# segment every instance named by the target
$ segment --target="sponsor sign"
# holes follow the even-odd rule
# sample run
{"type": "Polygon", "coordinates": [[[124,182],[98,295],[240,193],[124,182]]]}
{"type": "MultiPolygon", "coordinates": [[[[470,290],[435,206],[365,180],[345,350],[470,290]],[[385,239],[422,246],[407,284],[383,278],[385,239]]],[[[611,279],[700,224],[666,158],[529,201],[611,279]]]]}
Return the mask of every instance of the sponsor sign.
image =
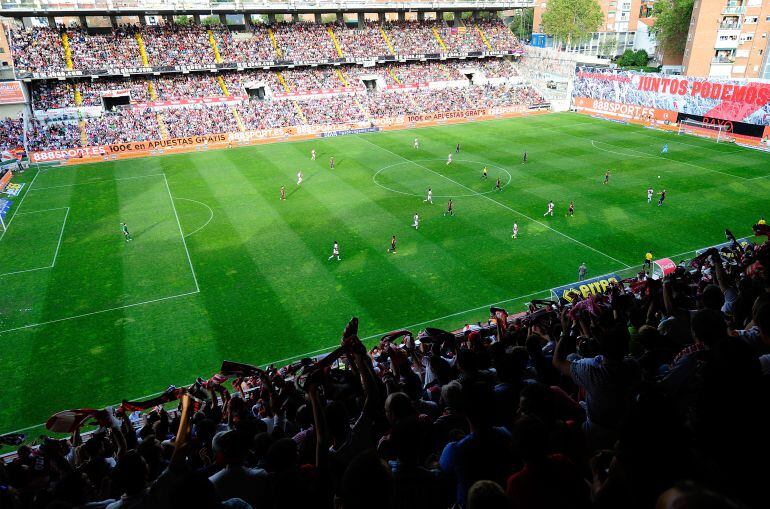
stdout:
{"type": "Polygon", "coordinates": [[[4,199],[0,199],[0,216],[4,221],[6,216],[6,215],[10,208],[12,204],[13,203],[9,200],[4,199]]]}
{"type": "Polygon", "coordinates": [[[579,68],[576,73],[573,90],[573,97],[605,101],[627,105],[723,120],[765,126],[770,124],[770,83],[750,82],[743,80],[674,76],[613,69],[579,68]]]}
{"type": "Polygon", "coordinates": [[[0,82],[0,104],[11,104],[24,103],[25,101],[24,94],[20,83],[16,81],[9,81],[7,82],[0,82]]]}
{"type": "Polygon", "coordinates": [[[606,293],[611,284],[619,282],[621,278],[615,273],[604,275],[576,282],[555,288],[550,291],[555,298],[562,298],[572,303],[573,297],[571,293],[579,294],[584,298],[594,295],[600,295],[606,293]]]}
{"type": "Polygon", "coordinates": [[[339,131],[323,132],[319,134],[319,137],[333,137],[346,135],[353,134],[359,134],[375,132],[380,131],[380,128],[376,126],[371,126],[371,127],[352,129],[343,130],[339,131]]]}
{"type": "Polygon", "coordinates": [[[19,195],[21,191],[24,186],[24,183],[18,184],[20,183],[9,183],[6,187],[4,193],[10,196],[14,197],[19,195]]]}
{"type": "Polygon", "coordinates": [[[765,128],[765,126],[736,121],[683,113],[679,113],[677,120],[680,121],[685,119],[698,121],[717,126],[724,126],[727,132],[738,135],[756,138],[762,138],[765,128]]]}
{"type": "Polygon", "coordinates": [[[673,111],[668,111],[639,105],[620,103],[599,99],[594,99],[583,97],[575,97],[575,105],[578,111],[586,113],[596,114],[616,119],[620,119],[641,121],[653,118],[656,120],[674,122],[677,120],[677,113],[673,111]]]}

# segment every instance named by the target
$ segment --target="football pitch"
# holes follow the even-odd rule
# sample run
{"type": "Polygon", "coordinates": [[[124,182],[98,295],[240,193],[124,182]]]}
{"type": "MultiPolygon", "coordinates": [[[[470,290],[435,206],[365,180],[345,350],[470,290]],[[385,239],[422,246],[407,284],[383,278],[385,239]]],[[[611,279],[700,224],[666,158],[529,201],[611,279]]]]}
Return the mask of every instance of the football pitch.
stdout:
{"type": "Polygon", "coordinates": [[[9,227],[0,241],[0,370],[4,375],[0,412],[0,434],[37,425],[59,409],[97,407],[154,394],[214,373],[224,358],[254,364],[283,363],[333,348],[350,316],[360,317],[362,339],[372,342],[385,332],[399,328],[454,327],[486,318],[493,302],[517,313],[533,297],[546,296],[550,288],[575,281],[579,263],[586,262],[589,277],[639,266],[646,250],[653,249],[656,257],[682,257],[701,247],[723,242],[725,226],[739,237],[751,234],[751,225],[770,212],[770,154],[566,113],[358,135],[66,167],[32,168],[13,181],[26,183],[8,214],[9,227]],[[134,240],[125,242],[119,223],[126,223],[134,240]],[[341,260],[331,259],[333,241],[339,241],[341,260]],[[398,236],[397,253],[387,252],[392,234],[398,236]],[[663,207],[656,206],[659,190],[668,191],[663,207]],[[549,199],[555,202],[554,216],[544,217],[549,199]],[[444,215],[449,197],[454,201],[454,216],[444,215]],[[569,201],[575,202],[575,217],[566,216],[569,201]],[[510,238],[514,221],[519,224],[518,240],[510,238]],[[645,190],[655,189],[655,200],[649,205],[645,190]],[[411,227],[414,213],[420,216],[419,230],[411,227]],[[430,186],[435,204],[423,202],[430,186]],[[605,170],[612,170],[609,184],[603,184],[605,170]],[[280,200],[280,186],[286,186],[286,201],[280,200]],[[297,171],[303,172],[303,183],[297,186],[297,171]],[[503,191],[493,188],[500,177],[503,191]],[[670,153],[659,154],[666,142],[670,153]],[[481,179],[486,165],[490,178],[481,179]]]}

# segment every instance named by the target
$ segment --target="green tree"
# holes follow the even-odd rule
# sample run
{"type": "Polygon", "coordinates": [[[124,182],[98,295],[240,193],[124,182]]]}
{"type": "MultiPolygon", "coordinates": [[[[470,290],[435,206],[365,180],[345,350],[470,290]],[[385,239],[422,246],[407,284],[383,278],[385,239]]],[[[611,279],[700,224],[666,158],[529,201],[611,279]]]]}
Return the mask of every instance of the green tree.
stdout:
{"type": "Polygon", "coordinates": [[[630,49],[626,49],[622,55],[617,59],[617,64],[622,67],[626,67],[635,65],[635,55],[634,51],[630,49]]]}
{"type": "Polygon", "coordinates": [[[641,67],[647,66],[649,59],[649,54],[644,50],[642,49],[635,52],[634,57],[634,65],[641,67]]]}
{"type": "Polygon", "coordinates": [[[512,17],[509,27],[518,38],[524,40],[530,38],[533,30],[533,9],[530,8],[518,9],[512,17]]]}
{"type": "Polygon", "coordinates": [[[599,28],[603,21],[603,14],[601,8],[596,0],[550,0],[542,17],[542,23],[544,31],[558,40],[565,42],[568,47],[583,42],[589,38],[591,34],[599,28]]]}
{"type": "Polygon", "coordinates": [[[694,0],[658,0],[655,5],[655,10],[656,20],[651,30],[656,36],[658,42],[665,51],[679,54],[684,51],[687,40],[687,36],[694,3],[694,0]]]}

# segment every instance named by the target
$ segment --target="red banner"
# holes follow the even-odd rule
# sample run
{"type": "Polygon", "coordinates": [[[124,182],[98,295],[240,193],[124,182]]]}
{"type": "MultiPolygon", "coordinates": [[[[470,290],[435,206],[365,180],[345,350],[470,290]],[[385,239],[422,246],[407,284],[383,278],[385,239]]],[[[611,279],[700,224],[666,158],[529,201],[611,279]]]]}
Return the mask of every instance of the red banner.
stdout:
{"type": "Polygon", "coordinates": [[[7,82],[0,82],[0,104],[11,104],[24,103],[25,101],[23,91],[19,82],[15,81],[9,81],[7,82]]]}

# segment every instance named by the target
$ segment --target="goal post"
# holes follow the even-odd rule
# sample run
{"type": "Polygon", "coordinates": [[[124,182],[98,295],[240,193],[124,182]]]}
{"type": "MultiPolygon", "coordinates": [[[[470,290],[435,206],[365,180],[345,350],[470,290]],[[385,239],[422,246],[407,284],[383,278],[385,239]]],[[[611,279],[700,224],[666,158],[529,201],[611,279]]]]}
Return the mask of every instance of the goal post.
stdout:
{"type": "Polygon", "coordinates": [[[697,136],[706,137],[713,139],[718,143],[727,140],[726,134],[728,131],[727,125],[715,124],[688,119],[684,119],[680,121],[678,135],[689,134],[697,136]]]}

